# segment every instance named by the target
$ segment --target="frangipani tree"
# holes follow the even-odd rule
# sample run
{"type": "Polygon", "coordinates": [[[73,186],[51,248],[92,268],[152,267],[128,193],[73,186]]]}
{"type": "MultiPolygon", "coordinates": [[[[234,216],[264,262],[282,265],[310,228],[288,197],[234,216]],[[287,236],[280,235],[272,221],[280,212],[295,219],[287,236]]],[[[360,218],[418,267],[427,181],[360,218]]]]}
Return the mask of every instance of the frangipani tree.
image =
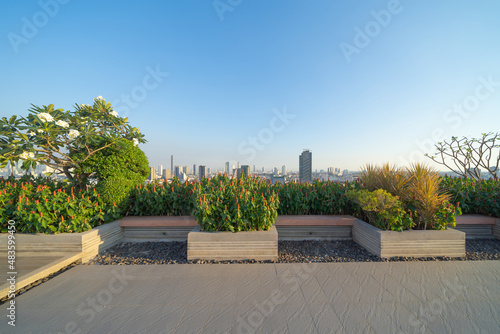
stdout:
{"type": "Polygon", "coordinates": [[[439,142],[435,147],[437,151],[434,155],[424,154],[437,163],[443,165],[452,171],[465,178],[481,179],[480,169],[487,171],[493,178],[498,179],[500,175],[499,169],[500,165],[500,133],[488,132],[490,133],[483,133],[480,138],[452,137],[450,141],[439,142]]]}
{"type": "Polygon", "coordinates": [[[138,128],[129,126],[127,118],[121,118],[113,109],[110,102],[107,102],[100,96],[94,99],[93,105],[85,104],[75,105],[75,111],[66,111],[62,109],[54,109],[54,104],[40,107],[33,105],[27,117],[14,115],[9,119],[4,117],[0,121],[0,167],[5,167],[9,161],[11,165],[22,159],[22,169],[34,168],[38,164],[46,165],[63,174],[72,182],[80,186],[84,185],[91,174],[79,173],[74,171],[82,171],[77,167],[95,153],[115,144],[121,139],[131,140],[135,146],[146,141],[138,128]]]}

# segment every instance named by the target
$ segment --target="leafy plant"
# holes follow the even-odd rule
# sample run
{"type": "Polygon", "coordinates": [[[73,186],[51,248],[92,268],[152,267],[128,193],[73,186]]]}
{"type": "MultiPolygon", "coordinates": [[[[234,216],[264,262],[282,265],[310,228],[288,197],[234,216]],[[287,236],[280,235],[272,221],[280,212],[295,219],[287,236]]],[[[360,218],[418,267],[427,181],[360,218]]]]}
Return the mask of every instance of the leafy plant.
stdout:
{"type": "Polygon", "coordinates": [[[7,232],[8,220],[15,220],[17,232],[28,233],[61,233],[82,232],[105,223],[119,219],[120,215],[116,206],[104,203],[100,195],[92,187],[86,187],[82,192],[73,187],[42,178],[26,177],[20,180],[10,178],[6,180],[0,178],[0,226],[1,232],[7,232]]]}
{"type": "Polygon", "coordinates": [[[443,190],[451,194],[450,202],[459,207],[464,214],[480,214],[489,216],[500,217],[500,181],[492,179],[480,181],[468,178],[468,179],[457,177],[449,177],[447,176],[442,178],[440,185],[443,190]]]}
{"type": "Polygon", "coordinates": [[[278,196],[267,186],[267,182],[260,179],[242,176],[239,180],[233,179],[229,179],[226,175],[222,176],[219,175],[212,179],[203,179],[200,186],[196,206],[195,216],[202,231],[229,231],[233,232],[246,231],[257,231],[268,230],[274,223],[277,216],[277,210],[279,203],[278,196]]]}
{"type": "Polygon", "coordinates": [[[379,228],[386,230],[391,230],[400,231],[411,228],[413,224],[411,217],[406,213],[401,202],[395,197],[383,189],[379,189],[374,191],[364,190],[356,190],[348,192],[348,198],[360,206],[367,218],[369,223],[379,228]]]}

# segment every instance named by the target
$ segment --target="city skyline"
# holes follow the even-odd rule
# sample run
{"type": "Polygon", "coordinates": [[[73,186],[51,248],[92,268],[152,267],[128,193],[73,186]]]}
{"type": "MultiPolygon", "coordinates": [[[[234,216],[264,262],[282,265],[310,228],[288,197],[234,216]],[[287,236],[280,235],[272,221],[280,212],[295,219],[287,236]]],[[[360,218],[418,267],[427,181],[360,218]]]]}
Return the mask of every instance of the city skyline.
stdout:
{"type": "Polygon", "coordinates": [[[499,20],[500,2],[491,0],[455,3],[400,0],[307,2],[291,0],[233,2],[222,10],[209,1],[194,5],[180,2],[151,1],[147,3],[34,1],[2,3],[0,32],[3,36],[0,91],[3,106],[0,116],[27,115],[31,104],[46,105],[72,110],[75,103],[91,104],[97,95],[111,102],[119,116],[128,118],[131,125],[140,129],[148,142],[140,145],[152,167],[169,166],[168,158],[173,154],[182,166],[202,165],[220,170],[228,160],[268,170],[285,165],[291,170],[299,170],[297,155],[306,147],[314,153],[312,170],[333,167],[357,171],[367,163],[392,163],[403,167],[414,161],[424,161],[444,171],[423,154],[434,152],[433,144],[453,136],[479,137],[484,132],[497,132],[500,116],[499,20]],[[72,50],[71,56],[60,50],[72,50]]]}

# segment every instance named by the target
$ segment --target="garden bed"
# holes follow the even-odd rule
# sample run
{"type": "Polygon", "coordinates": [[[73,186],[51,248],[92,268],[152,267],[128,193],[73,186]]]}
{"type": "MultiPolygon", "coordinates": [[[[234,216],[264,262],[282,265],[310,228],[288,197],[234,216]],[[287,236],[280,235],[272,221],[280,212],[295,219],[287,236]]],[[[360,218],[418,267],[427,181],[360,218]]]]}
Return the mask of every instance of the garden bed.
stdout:
{"type": "Polygon", "coordinates": [[[355,220],[353,227],[353,240],[373,254],[382,258],[401,257],[465,257],[465,233],[454,229],[442,230],[412,230],[400,232],[392,231],[384,231],[360,220],[355,220]]]}
{"type": "Polygon", "coordinates": [[[219,261],[224,260],[265,260],[276,261],[278,256],[278,233],[274,225],[267,231],[244,231],[235,233],[231,232],[209,232],[201,231],[199,226],[195,227],[188,235],[187,250],[187,260],[215,260],[219,261]]]}

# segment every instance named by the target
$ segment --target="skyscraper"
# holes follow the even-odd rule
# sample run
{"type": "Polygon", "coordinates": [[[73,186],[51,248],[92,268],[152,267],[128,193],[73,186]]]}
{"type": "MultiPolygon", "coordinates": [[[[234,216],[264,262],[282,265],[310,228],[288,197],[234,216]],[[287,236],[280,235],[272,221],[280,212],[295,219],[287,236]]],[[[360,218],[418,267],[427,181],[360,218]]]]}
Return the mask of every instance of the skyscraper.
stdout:
{"type": "Polygon", "coordinates": [[[206,168],[206,166],[200,165],[199,168],[199,178],[200,180],[205,177],[206,177],[207,173],[206,168]]]}
{"type": "Polygon", "coordinates": [[[286,165],[283,165],[282,168],[282,175],[285,176],[287,171],[287,169],[286,165]]]}
{"type": "Polygon", "coordinates": [[[155,168],[150,166],[150,174],[148,179],[151,181],[154,181],[156,178],[155,168]]]}
{"type": "Polygon", "coordinates": [[[299,178],[300,182],[312,182],[312,152],[306,149],[304,149],[302,153],[299,157],[299,178]]]}
{"type": "Polygon", "coordinates": [[[193,164],[193,174],[196,175],[196,164],[193,164]]]}
{"type": "Polygon", "coordinates": [[[250,176],[250,166],[248,165],[242,165],[241,168],[241,174],[246,176],[246,177],[250,176]]]}
{"type": "Polygon", "coordinates": [[[182,168],[182,172],[186,174],[186,175],[189,174],[189,167],[187,166],[183,166],[182,168]]]}
{"type": "Polygon", "coordinates": [[[173,179],[174,173],[175,175],[174,162],[174,155],[171,155],[171,174],[173,179]]]}
{"type": "Polygon", "coordinates": [[[182,170],[181,166],[177,166],[173,167],[175,168],[174,176],[179,178],[180,174],[182,171],[182,170]]]}
{"type": "Polygon", "coordinates": [[[157,172],[160,176],[163,170],[163,165],[161,164],[158,165],[158,166],[157,172]]]}
{"type": "Polygon", "coordinates": [[[230,165],[229,161],[228,163],[227,161],[225,164],[225,174],[226,172],[229,176],[230,165]]]}

